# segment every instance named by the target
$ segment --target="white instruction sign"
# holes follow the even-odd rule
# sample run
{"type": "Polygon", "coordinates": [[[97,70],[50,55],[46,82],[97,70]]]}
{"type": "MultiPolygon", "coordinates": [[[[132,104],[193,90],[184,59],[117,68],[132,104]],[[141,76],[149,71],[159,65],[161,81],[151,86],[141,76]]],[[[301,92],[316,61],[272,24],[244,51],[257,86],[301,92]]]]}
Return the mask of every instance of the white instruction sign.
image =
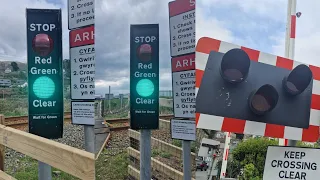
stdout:
{"type": "Polygon", "coordinates": [[[171,56],[177,56],[195,52],[195,10],[193,10],[171,17],[170,18],[170,26],[171,46],[171,56]]]}
{"type": "Polygon", "coordinates": [[[95,107],[94,102],[72,102],[71,109],[72,107],[72,122],[73,124],[90,125],[94,125],[95,123],[94,114],[95,116],[95,107]]]}
{"type": "Polygon", "coordinates": [[[77,28],[94,24],[94,20],[95,16],[94,14],[95,6],[94,4],[95,0],[68,0],[68,8],[69,30],[77,28]]]}
{"type": "Polygon", "coordinates": [[[268,149],[265,164],[264,172],[263,176],[263,180],[278,180],[276,179],[287,180],[297,179],[302,180],[318,180],[320,176],[320,172],[318,166],[320,163],[320,149],[306,148],[291,147],[279,146],[269,146],[268,149]]]}
{"type": "Polygon", "coordinates": [[[195,118],[195,107],[196,103],[195,90],[195,54],[191,54],[172,58],[171,64],[172,68],[172,80],[174,107],[174,117],[185,118],[195,118]]]}
{"type": "Polygon", "coordinates": [[[190,71],[186,71],[176,72],[172,73],[173,84],[174,100],[174,113],[175,117],[195,118],[195,108],[196,104],[195,89],[195,70],[188,70],[190,71]]]}
{"type": "Polygon", "coordinates": [[[94,45],[86,45],[88,46],[83,46],[71,48],[70,51],[71,73],[71,99],[79,100],[90,99],[95,99],[95,52],[94,45]]]}
{"type": "Polygon", "coordinates": [[[185,140],[195,141],[196,139],[196,125],[194,120],[184,120],[172,119],[171,122],[171,133],[172,139],[176,139],[185,140]]]}

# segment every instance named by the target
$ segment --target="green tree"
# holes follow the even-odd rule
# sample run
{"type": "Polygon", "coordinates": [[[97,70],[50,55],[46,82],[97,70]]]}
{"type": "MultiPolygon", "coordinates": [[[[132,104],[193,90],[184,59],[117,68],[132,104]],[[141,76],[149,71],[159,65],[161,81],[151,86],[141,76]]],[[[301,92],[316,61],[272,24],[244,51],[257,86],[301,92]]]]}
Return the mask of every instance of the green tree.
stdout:
{"type": "Polygon", "coordinates": [[[256,170],[254,171],[254,175],[258,177],[262,177],[264,169],[266,153],[267,153],[267,149],[269,145],[278,145],[278,141],[274,140],[270,140],[267,138],[256,138],[252,139],[249,139],[245,141],[240,142],[236,148],[232,151],[233,160],[240,163],[240,169],[246,168],[244,167],[249,164],[253,164],[256,170]]]}
{"type": "Polygon", "coordinates": [[[19,69],[18,64],[15,62],[11,62],[11,64],[13,71],[18,71],[19,69]]]}
{"type": "Polygon", "coordinates": [[[241,179],[246,180],[258,180],[262,179],[261,177],[257,176],[258,171],[254,165],[255,164],[250,163],[250,164],[245,165],[244,170],[243,177],[241,177],[241,179]]]}
{"type": "Polygon", "coordinates": [[[64,59],[63,62],[63,68],[65,71],[65,76],[68,78],[70,78],[71,73],[70,75],[71,71],[70,60],[68,59],[64,59]]]}
{"type": "MultiPolygon", "coordinates": [[[[238,178],[238,177],[240,174],[241,170],[240,163],[232,158],[233,157],[229,157],[228,160],[226,172],[226,177],[229,178],[238,178]]],[[[217,163],[216,167],[217,165],[218,173],[218,178],[220,178],[221,168],[222,164],[222,160],[221,160],[217,163]]]]}
{"type": "Polygon", "coordinates": [[[25,73],[21,71],[20,70],[18,77],[18,78],[23,80],[27,80],[27,77],[26,73],[25,73]]]}
{"type": "Polygon", "coordinates": [[[296,146],[299,147],[306,147],[315,148],[319,148],[319,144],[317,142],[313,144],[309,144],[301,141],[298,141],[296,146]]]}

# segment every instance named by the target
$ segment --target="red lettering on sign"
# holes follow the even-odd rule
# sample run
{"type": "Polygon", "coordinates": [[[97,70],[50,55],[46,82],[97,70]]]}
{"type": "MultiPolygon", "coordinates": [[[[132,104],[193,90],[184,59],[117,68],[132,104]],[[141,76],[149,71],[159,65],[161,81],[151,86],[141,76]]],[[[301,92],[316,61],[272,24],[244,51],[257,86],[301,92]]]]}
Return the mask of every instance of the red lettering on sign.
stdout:
{"type": "Polygon", "coordinates": [[[70,47],[76,47],[81,46],[94,44],[94,26],[90,26],[88,27],[87,27],[70,31],[69,35],[70,47]]]}
{"type": "Polygon", "coordinates": [[[172,72],[176,72],[190,70],[195,70],[195,54],[191,54],[189,55],[181,56],[173,58],[172,59],[172,72]]]}
{"type": "Polygon", "coordinates": [[[195,8],[196,0],[174,0],[176,1],[169,2],[169,15],[170,17],[175,16],[182,13],[190,11],[195,10],[195,8]]]}

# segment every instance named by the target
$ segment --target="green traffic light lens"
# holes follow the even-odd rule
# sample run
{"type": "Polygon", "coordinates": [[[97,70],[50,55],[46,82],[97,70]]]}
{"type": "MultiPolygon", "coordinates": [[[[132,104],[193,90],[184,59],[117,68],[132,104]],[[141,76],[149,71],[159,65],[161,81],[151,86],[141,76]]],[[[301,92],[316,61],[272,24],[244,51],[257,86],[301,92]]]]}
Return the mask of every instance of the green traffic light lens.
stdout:
{"type": "Polygon", "coordinates": [[[50,77],[43,76],[36,79],[33,85],[33,91],[35,95],[39,98],[47,98],[51,97],[54,93],[55,89],[55,84],[52,79],[48,78],[50,77]]]}
{"type": "Polygon", "coordinates": [[[148,79],[143,79],[139,80],[136,86],[136,90],[139,95],[143,97],[147,97],[153,94],[154,90],[154,85],[152,81],[148,79]]]}

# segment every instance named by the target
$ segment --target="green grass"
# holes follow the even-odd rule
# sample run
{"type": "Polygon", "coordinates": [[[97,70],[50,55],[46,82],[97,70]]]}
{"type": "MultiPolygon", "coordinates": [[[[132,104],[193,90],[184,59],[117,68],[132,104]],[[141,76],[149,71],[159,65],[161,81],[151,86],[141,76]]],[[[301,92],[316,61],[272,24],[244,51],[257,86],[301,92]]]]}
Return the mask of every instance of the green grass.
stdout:
{"type": "MultiPolygon", "coordinates": [[[[181,140],[173,139],[172,142],[173,145],[180,147],[182,147],[182,141],[181,140]]],[[[191,144],[191,152],[195,152],[196,150],[196,142],[192,141],[191,144]]]]}
{"type": "MultiPolygon", "coordinates": [[[[24,116],[28,115],[28,99],[26,98],[8,98],[6,99],[0,99],[0,114],[4,114],[6,116],[4,117],[19,116],[24,116]]],[[[64,111],[66,112],[70,112],[71,110],[71,101],[69,100],[65,100],[64,103],[64,111]]]]}
{"type": "Polygon", "coordinates": [[[162,158],[166,158],[169,159],[172,155],[170,153],[166,152],[161,152],[160,155],[162,158]]]}
{"type": "MultiPolygon", "coordinates": [[[[9,169],[5,171],[15,178],[19,180],[38,180],[38,161],[33,159],[29,157],[25,157],[21,159],[19,163],[26,164],[26,163],[29,165],[25,166],[21,167],[22,168],[17,169],[15,173],[12,172],[12,169],[9,169]]],[[[62,171],[52,167],[52,172],[55,171],[60,171],[60,174],[56,176],[53,173],[52,175],[52,179],[55,180],[77,180],[79,179],[62,171]]]]}
{"type": "Polygon", "coordinates": [[[169,153],[162,151],[161,151],[157,149],[153,149],[152,148],[151,157],[155,157],[160,156],[160,157],[169,159],[172,155],[169,153]]]}
{"type": "Polygon", "coordinates": [[[160,106],[159,109],[159,113],[162,114],[173,114],[173,108],[160,106]]]}
{"type": "Polygon", "coordinates": [[[128,111],[124,111],[126,112],[123,112],[115,114],[108,114],[104,116],[106,118],[104,119],[108,119],[123,118],[127,118],[128,116],[128,111]]]}
{"type": "Polygon", "coordinates": [[[152,149],[151,156],[151,157],[155,157],[160,155],[161,152],[157,149],[152,149]]]}
{"type": "MultiPolygon", "coordinates": [[[[121,108],[121,103],[120,99],[112,99],[110,103],[111,111],[117,110],[121,108]]],[[[109,100],[104,100],[104,103],[105,111],[109,111],[109,100]]],[[[128,99],[124,98],[123,101],[122,108],[124,108],[124,106],[128,103],[128,99]]]]}
{"type": "Polygon", "coordinates": [[[108,155],[111,150],[105,149],[100,155],[98,159],[97,161],[96,159],[96,180],[120,180],[125,179],[128,175],[128,159],[129,157],[126,151],[123,152],[119,154],[112,156],[108,155]]]}

